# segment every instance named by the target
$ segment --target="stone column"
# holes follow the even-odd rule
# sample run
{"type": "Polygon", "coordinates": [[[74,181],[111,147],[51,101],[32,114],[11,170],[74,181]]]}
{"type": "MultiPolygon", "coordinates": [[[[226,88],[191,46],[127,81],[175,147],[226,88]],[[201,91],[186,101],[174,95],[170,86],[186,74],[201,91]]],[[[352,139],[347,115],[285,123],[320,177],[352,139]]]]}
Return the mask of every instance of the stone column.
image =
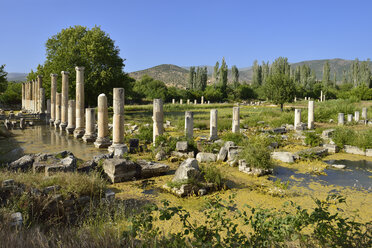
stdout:
{"type": "Polygon", "coordinates": [[[85,130],[84,129],[84,81],[84,67],[75,67],[76,73],[76,128],[74,131],[74,137],[79,138],[81,138],[84,134],[85,130]]]}
{"type": "Polygon", "coordinates": [[[155,146],[156,137],[163,134],[164,131],[163,122],[164,117],[163,112],[163,103],[161,99],[154,99],[153,104],[153,143],[155,146]]]}
{"type": "Polygon", "coordinates": [[[54,123],[56,114],[56,100],[57,82],[57,74],[50,74],[51,78],[51,117],[50,122],[51,124],[54,123]]]}
{"type": "Polygon", "coordinates": [[[190,99],[187,99],[187,105],[191,104],[190,103],[190,99]]]}
{"type": "Polygon", "coordinates": [[[233,107],[232,128],[232,132],[235,133],[240,133],[240,107],[233,107]]]}
{"type": "Polygon", "coordinates": [[[314,129],[314,101],[308,101],[308,129],[314,129]]]}
{"type": "Polygon", "coordinates": [[[172,104],[175,104],[175,99],[172,99],[172,104]]]}
{"type": "Polygon", "coordinates": [[[353,115],[352,114],[348,114],[347,117],[347,122],[350,123],[351,123],[353,119],[353,115]]]}
{"type": "Polygon", "coordinates": [[[39,99],[39,109],[41,114],[45,114],[45,90],[44,88],[40,88],[39,91],[40,96],[39,97],[40,101],[39,99]]]}
{"type": "Polygon", "coordinates": [[[25,85],[25,90],[24,88],[25,92],[25,97],[24,95],[25,99],[24,106],[25,110],[28,110],[28,82],[26,82],[25,85]]]}
{"type": "Polygon", "coordinates": [[[301,120],[301,109],[295,109],[294,125],[295,131],[297,127],[300,126],[301,120]]]}
{"type": "Polygon", "coordinates": [[[197,104],[197,100],[195,98],[194,102],[195,106],[197,104]]]}
{"type": "Polygon", "coordinates": [[[362,110],[362,118],[365,120],[367,120],[367,107],[363,107],[362,110]]]}
{"type": "Polygon", "coordinates": [[[321,91],[320,100],[322,103],[323,99],[323,91],[321,91]]]}
{"type": "Polygon", "coordinates": [[[51,103],[50,99],[47,99],[46,104],[47,108],[46,106],[46,113],[48,118],[50,118],[51,108],[51,103]]]}
{"type": "Polygon", "coordinates": [[[61,122],[61,93],[56,93],[56,98],[55,115],[55,119],[54,124],[55,128],[58,128],[61,122]]]}
{"type": "Polygon", "coordinates": [[[76,107],[75,100],[69,100],[68,103],[68,124],[66,128],[66,132],[69,134],[73,134],[74,130],[75,130],[76,114],[76,107]]]}
{"type": "Polygon", "coordinates": [[[113,113],[114,111],[113,118],[113,140],[112,144],[108,149],[109,152],[113,152],[115,156],[120,156],[128,152],[128,148],[127,147],[124,143],[124,89],[122,88],[114,88],[113,91],[113,113]]]}
{"type": "Polygon", "coordinates": [[[33,114],[34,110],[34,82],[33,79],[30,83],[30,86],[31,90],[30,88],[31,93],[30,102],[30,110],[33,114]]]}
{"type": "Polygon", "coordinates": [[[21,108],[22,110],[25,109],[25,83],[22,83],[22,95],[21,108]]]}
{"type": "Polygon", "coordinates": [[[85,112],[86,114],[85,118],[86,122],[85,127],[85,133],[83,137],[82,138],[84,142],[94,142],[96,138],[95,129],[95,108],[86,108],[85,112]]]}
{"type": "Polygon", "coordinates": [[[217,109],[212,109],[210,112],[210,140],[214,140],[218,138],[217,131],[218,131],[217,128],[218,113],[217,109]]]}
{"type": "Polygon", "coordinates": [[[354,118],[355,122],[359,122],[360,118],[360,112],[359,111],[355,111],[354,118]]]}
{"type": "MultiPolygon", "coordinates": [[[[36,109],[38,113],[43,113],[41,109],[41,101],[40,96],[41,96],[40,92],[42,87],[42,77],[43,76],[39,75],[38,74],[37,79],[36,95],[37,99],[37,107],[36,109]]],[[[45,104],[44,106],[44,111],[45,109],[45,104]]]]}
{"type": "Polygon", "coordinates": [[[193,112],[189,111],[186,111],[185,114],[185,134],[186,138],[192,139],[193,137],[193,112]]]}
{"type": "Polygon", "coordinates": [[[180,105],[184,104],[183,103],[183,99],[180,99],[180,105]]]}
{"type": "Polygon", "coordinates": [[[111,144],[110,140],[108,137],[108,113],[107,98],[105,94],[100,94],[98,97],[98,136],[94,144],[96,148],[106,148],[110,146],[111,144]]]}
{"type": "Polygon", "coordinates": [[[202,96],[201,99],[201,104],[204,104],[204,96],[202,96]]]}
{"type": "Polygon", "coordinates": [[[63,71],[61,72],[62,76],[62,90],[61,109],[61,119],[60,130],[64,131],[67,126],[68,122],[68,97],[69,79],[69,72],[65,71],[63,71]]]}
{"type": "Polygon", "coordinates": [[[344,113],[339,113],[338,116],[338,125],[341,126],[339,125],[344,125],[344,113]]]}
{"type": "Polygon", "coordinates": [[[210,104],[210,100],[208,100],[208,104],[210,104]]]}
{"type": "Polygon", "coordinates": [[[297,102],[297,99],[295,95],[294,102],[297,102]]]}

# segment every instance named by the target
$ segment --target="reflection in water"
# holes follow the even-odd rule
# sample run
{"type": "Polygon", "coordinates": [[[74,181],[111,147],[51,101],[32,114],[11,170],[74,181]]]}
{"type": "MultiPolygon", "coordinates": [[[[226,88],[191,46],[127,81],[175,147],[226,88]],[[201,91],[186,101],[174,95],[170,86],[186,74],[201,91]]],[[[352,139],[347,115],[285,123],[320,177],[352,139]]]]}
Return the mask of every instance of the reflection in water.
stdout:
{"type": "MultiPolygon", "coordinates": [[[[13,137],[24,150],[25,154],[32,153],[52,153],[61,151],[66,150],[70,151],[77,157],[84,160],[89,160],[93,158],[93,156],[104,153],[108,153],[106,149],[96,149],[92,143],[89,144],[85,143],[80,139],[76,139],[71,135],[69,135],[65,132],[61,132],[58,128],[57,130],[53,127],[43,125],[41,126],[36,126],[28,128],[24,130],[17,129],[12,131],[15,136],[13,137]]],[[[6,140],[1,140],[0,142],[9,142],[6,140]]]]}

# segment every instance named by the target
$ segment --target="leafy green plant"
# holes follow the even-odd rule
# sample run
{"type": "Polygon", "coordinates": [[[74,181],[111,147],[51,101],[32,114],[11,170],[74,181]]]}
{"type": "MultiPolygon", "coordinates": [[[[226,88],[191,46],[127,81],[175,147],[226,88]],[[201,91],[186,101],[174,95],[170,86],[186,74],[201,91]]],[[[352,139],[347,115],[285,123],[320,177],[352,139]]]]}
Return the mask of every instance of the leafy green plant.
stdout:
{"type": "Polygon", "coordinates": [[[311,132],[307,132],[305,135],[305,139],[304,141],[306,145],[310,145],[311,147],[315,147],[320,145],[322,142],[322,141],[321,137],[316,134],[317,133],[311,132]]]}
{"type": "Polygon", "coordinates": [[[244,146],[243,150],[239,153],[239,158],[245,160],[248,166],[256,168],[267,169],[273,168],[274,164],[271,158],[270,151],[267,144],[267,140],[266,138],[257,136],[257,137],[244,144],[244,146]]]}
{"type": "Polygon", "coordinates": [[[244,142],[244,140],[248,140],[244,137],[244,135],[240,133],[238,133],[227,132],[223,134],[221,138],[225,141],[232,141],[237,145],[242,145],[244,142]]]}
{"type": "Polygon", "coordinates": [[[200,165],[201,173],[205,181],[205,182],[214,184],[219,188],[224,185],[224,180],[225,180],[221,172],[216,166],[210,165],[200,165]]]}
{"type": "Polygon", "coordinates": [[[338,146],[342,148],[344,147],[344,145],[352,144],[355,138],[355,131],[354,131],[351,129],[344,127],[338,127],[332,135],[332,139],[335,143],[338,146]]]}

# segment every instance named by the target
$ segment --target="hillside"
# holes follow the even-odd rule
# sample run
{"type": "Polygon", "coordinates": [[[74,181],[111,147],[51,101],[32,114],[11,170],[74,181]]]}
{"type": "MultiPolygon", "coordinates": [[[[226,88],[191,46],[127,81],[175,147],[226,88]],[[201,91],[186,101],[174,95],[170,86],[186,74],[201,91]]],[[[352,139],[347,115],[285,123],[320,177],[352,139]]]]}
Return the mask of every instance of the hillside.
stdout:
{"type": "Polygon", "coordinates": [[[7,78],[8,81],[12,81],[19,82],[26,81],[26,78],[28,74],[26,73],[20,73],[14,72],[12,73],[8,73],[7,78]]]}
{"type": "Polygon", "coordinates": [[[188,70],[185,69],[175,65],[167,64],[164,64],[160,65],[143,70],[138,71],[129,73],[130,76],[137,80],[141,79],[143,75],[147,75],[154,78],[155,79],[162,81],[168,85],[168,86],[185,87],[187,80],[188,74],[188,70]]]}

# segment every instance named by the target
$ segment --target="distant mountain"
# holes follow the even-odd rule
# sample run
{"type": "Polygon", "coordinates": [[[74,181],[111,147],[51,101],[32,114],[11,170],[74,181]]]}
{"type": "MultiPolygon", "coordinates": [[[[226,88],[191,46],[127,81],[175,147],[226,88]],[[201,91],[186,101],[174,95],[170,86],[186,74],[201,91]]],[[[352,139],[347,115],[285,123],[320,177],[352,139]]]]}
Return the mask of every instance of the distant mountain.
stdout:
{"type": "Polygon", "coordinates": [[[13,81],[17,82],[26,81],[26,78],[28,74],[27,73],[23,73],[11,72],[12,73],[8,73],[7,78],[8,81],[13,81]]]}
{"type": "MultiPolygon", "coordinates": [[[[181,87],[186,87],[188,79],[188,74],[190,66],[186,66],[180,67],[175,65],[169,64],[163,64],[143,70],[130,73],[129,75],[134,78],[139,79],[146,74],[169,85],[181,87]]],[[[315,70],[316,76],[318,80],[322,80],[323,67],[324,63],[328,60],[331,70],[331,77],[333,80],[333,73],[336,72],[337,81],[341,81],[342,79],[343,70],[349,70],[353,60],[347,60],[336,58],[334,59],[312,60],[299,62],[295,63],[290,63],[292,68],[305,64],[309,66],[312,70],[315,70]]],[[[252,67],[244,67],[239,69],[239,78],[242,83],[244,81],[250,83],[252,79],[253,72],[252,67]]],[[[208,80],[213,81],[212,75],[213,75],[214,66],[202,65],[201,66],[206,66],[208,71],[208,80]]],[[[231,80],[231,70],[229,70],[228,75],[228,79],[231,80]]],[[[370,66],[372,70],[372,62],[370,62],[370,66]]]]}

